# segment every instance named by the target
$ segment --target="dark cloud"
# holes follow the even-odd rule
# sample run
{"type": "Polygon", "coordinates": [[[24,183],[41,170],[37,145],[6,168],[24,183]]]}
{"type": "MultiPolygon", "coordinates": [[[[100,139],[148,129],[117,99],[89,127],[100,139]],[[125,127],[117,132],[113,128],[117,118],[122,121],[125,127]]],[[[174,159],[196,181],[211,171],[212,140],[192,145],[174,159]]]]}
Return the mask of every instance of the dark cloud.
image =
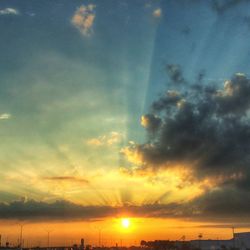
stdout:
{"type": "Polygon", "coordinates": [[[153,114],[147,114],[141,117],[141,125],[147,129],[148,131],[153,133],[158,130],[161,125],[161,119],[153,114]]]}
{"type": "Polygon", "coordinates": [[[178,83],[178,84],[186,82],[185,81],[185,79],[184,79],[182,71],[180,65],[176,64],[167,64],[166,66],[166,70],[168,75],[170,79],[173,83],[178,83]]]}
{"type": "Polygon", "coordinates": [[[245,75],[240,73],[235,75],[231,81],[226,81],[224,86],[224,90],[223,91],[218,93],[217,100],[217,105],[218,111],[222,114],[230,114],[235,115],[239,114],[240,115],[243,113],[247,112],[250,104],[250,83],[249,79],[247,79],[245,75]]]}
{"type": "Polygon", "coordinates": [[[250,222],[250,194],[248,191],[239,189],[232,186],[221,187],[221,188],[210,191],[203,195],[197,198],[188,204],[192,208],[194,217],[199,219],[203,218],[206,220],[218,220],[232,222],[232,221],[248,223],[250,222]]]}
{"type": "Polygon", "coordinates": [[[99,219],[112,216],[119,216],[124,213],[137,217],[169,217],[174,216],[177,204],[174,203],[166,205],[155,204],[151,204],[139,206],[133,206],[125,205],[120,207],[106,206],[86,206],[75,204],[71,202],[63,200],[58,201],[51,203],[44,202],[40,201],[40,202],[33,200],[21,200],[8,203],[0,203],[0,219],[25,220],[37,221],[44,220],[42,221],[61,220],[92,220],[99,219]]]}
{"type": "Polygon", "coordinates": [[[197,83],[200,84],[203,80],[205,76],[206,72],[205,74],[205,70],[200,70],[200,71],[197,76],[197,83]]]}
{"type": "Polygon", "coordinates": [[[169,111],[173,108],[171,107],[174,106],[182,99],[182,95],[177,91],[167,91],[164,96],[158,99],[157,101],[153,102],[152,106],[153,112],[156,111],[163,111],[161,110],[165,109],[165,111],[169,111]]]}
{"type": "Polygon", "coordinates": [[[204,193],[190,201],[177,203],[170,209],[165,209],[164,204],[160,210],[156,202],[153,207],[157,209],[156,214],[162,217],[168,217],[171,213],[171,217],[188,218],[200,221],[209,221],[240,222],[244,217],[244,222],[250,222],[250,80],[242,73],[237,73],[229,80],[225,81],[222,87],[219,82],[212,85],[201,84],[201,79],[194,84],[187,85],[182,89],[169,91],[153,103],[151,109],[152,116],[161,117],[161,124],[147,143],[141,144],[134,144],[124,150],[125,155],[128,151],[129,160],[137,164],[137,170],[151,173],[164,169],[174,168],[178,165],[191,169],[193,174],[192,181],[201,181],[208,178],[213,184],[210,190],[204,185],[203,189],[204,193]]]}
{"type": "Polygon", "coordinates": [[[250,2],[249,0],[213,0],[211,3],[212,9],[218,13],[218,14],[222,14],[226,11],[230,9],[235,7],[240,4],[250,2]]]}
{"type": "Polygon", "coordinates": [[[223,88],[217,88],[216,86],[196,85],[191,85],[188,91],[186,87],[182,92],[170,91],[152,104],[152,113],[161,117],[162,123],[150,141],[144,144],[134,145],[125,152],[130,152],[130,160],[132,159],[131,155],[136,154],[137,159],[140,159],[141,169],[153,169],[170,168],[176,164],[190,167],[195,171],[197,179],[205,177],[216,178],[223,176],[224,180],[220,180],[220,184],[226,182],[234,183],[238,188],[250,190],[250,153],[250,81],[244,74],[238,73],[233,76],[231,80],[226,81],[223,88]]]}
{"type": "MultiPolygon", "coordinates": [[[[149,204],[135,205],[126,204],[118,207],[110,206],[101,206],[95,205],[86,206],[73,203],[65,200],[61,200],[50,203],[41,201],[29,200],[24,199],[7,203],[0,203],[0,220],[14,220],[37,221],[74,221],[83,220],[90,221],[101,220],[107,217],[120,217],[122,213],[132,217],[165,218],[190,219],[200,221],[208,221],[212,222],[219,221],[233,223],[242,222],[242,218],[244,218],[244,223],[250,223],[250,194],[231,187],[228,187],[224,189],[215,190],[208,192],[204,195],[197,198],[191,201],[179,203],[175,202],[167,204],[162,204],[157,202],[149,204]]],[[[164,196],[169,194],[165,193],[164,196]]]]}
{"type": "Polygon", "coordinates": [[[40,201],[40,202],[33,200],[18,200],[20,201],[15,201],[8,203],[0,203],[0,219],[10,219],[33,220],[61,220],[88,219],[104,217],[114,214],[114,210],[112,207],[104,206],[83,206],[72,203],[68,201],[63,200],[50,203],[40,201]]]}

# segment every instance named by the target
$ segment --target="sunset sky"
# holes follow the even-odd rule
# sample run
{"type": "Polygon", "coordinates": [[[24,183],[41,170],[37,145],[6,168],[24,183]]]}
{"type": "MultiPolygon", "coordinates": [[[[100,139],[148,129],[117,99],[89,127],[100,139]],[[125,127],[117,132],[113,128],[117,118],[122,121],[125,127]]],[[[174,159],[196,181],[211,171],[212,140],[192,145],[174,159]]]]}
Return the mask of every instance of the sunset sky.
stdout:
{"type": "Polygon", "coordinates": [[[246,0],[88,0],[45,0],[41,1],[23,0],[0,0],[0,231],[3,241],[9,240],[16,244],[20,229],[20,223],[24,223],[24,239],[29,233],[32,244],[46,244],[46,230],[51,229],[55,244],[70,244],[84,237],[90,244],[98,244],[100,231],[103,244],[139,244],[141,239],[178,239],[185,235],[189,239],[196,239],[199,233],[203,232],[205,238],[230,238],[232,224],[240,231],[250,230],[250,1],[246,0]],[[130,218],[130,225],[126,229],[121,223],[121,218],[130,218]]]}

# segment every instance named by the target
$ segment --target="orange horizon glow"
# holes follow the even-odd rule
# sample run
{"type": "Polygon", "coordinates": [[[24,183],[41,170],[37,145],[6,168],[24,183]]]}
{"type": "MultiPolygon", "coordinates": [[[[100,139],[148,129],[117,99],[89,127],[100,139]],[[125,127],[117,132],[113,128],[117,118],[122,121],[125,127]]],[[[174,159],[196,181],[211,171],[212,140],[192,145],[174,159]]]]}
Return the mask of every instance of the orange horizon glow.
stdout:
{"type": "MultiPolygon", "coordinates": [[[[116,246],[114,245],[123,246],[140,245],[141,240],[179,240],[184,234],[186,240],[191,240],[198,239],[198,234],[203,233],[203,239],[232,239],[232,233],[231,226],[225,224],[226,227],[217,227],[218,225],[210,223],[195,222],[172,219],[140,218],[124,217],[117,218],[106,218],[105,220],[69,222],[53,222],[49,223],[41,222],[26,222],[23,227],[23,232],[24,246],[46,246],[47,242],[47,235],[46,228],[50,228],[52,231],[50,234],[50,246],[71,246],[74,244],[80,244],[80,239],[84,237],[85,243],[94,246],[99,246],[99,239],[102,246],[116,246]]],[[[8,240],[13,246],[17,244],[20,234],[20,225],[15,222],[9,223],[3,221],[0,223],[2,238],[2,246],[8,240]]],[[[239,228],[236,232],[250,231],[250,228],[239,228]]]]}

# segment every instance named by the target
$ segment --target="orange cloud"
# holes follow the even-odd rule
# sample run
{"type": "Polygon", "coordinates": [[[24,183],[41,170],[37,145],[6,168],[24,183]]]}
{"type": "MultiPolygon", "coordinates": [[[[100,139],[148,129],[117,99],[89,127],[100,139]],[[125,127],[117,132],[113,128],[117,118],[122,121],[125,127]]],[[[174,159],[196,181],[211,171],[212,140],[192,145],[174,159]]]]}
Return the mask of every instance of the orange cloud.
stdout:
{"type": "Polygon", "coordinates": [[[143,165],[144,160],[143,157],[143,156],[135,143],[131,141],[130,144],[130,146],[123,147],[120,152],[121,153],[126,157],[128,161],[134,164],[139,165],[143,165]]]}
{"type": "Polygon", "coordinates": [[[92,27],[96,16],[94,12],[95,6],[96,5],[90,4],[88,5],[83,5],[78,8],[75,12],[74,15],[71,20],[72,23],[83,35],[88,36],[93,32],[92,27]]]}
{"type": "Polygon", "coordinates": [[[100,136],[96,138],[92,138],[86,141],[88,145],[97,146],[110,146],[121,142],[124,136],[122,135],[124,134],[117,132],[113,131],[109,133],[110,134],[100,136]]]}

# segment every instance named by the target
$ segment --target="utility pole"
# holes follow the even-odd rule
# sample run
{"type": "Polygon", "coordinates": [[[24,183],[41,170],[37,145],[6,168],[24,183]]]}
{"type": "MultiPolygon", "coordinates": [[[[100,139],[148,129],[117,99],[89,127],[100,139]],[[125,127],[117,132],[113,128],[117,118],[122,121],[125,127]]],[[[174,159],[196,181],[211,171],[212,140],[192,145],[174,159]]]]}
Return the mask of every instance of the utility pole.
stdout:
{"type": "Polygon", "coordinates": [[[103,243],[102,241],[104,240],[102,240],[103,234],[102,236],[103,231],[105,228],[100,225],[101,226],[93,226],[93,230],[96,230],[98,234],[98,243],[97,243],[99,247],[101,247],[103,243]]]}
{"type": "Polygon", "coordinates": [[[235,234],[234,227],[232,227],[233,241],[233,246],[235,250],[235,234]]]}
{"type": "Polygon", "coordinates": [[[199,249],[201,249],[201,240],[203,236],[201,232],[198,236],[199,240],[199,249]]]}
{"type": "Polygon", "coordinates": [[[49,231],[49,229],[45,229],[45,230],[47,233],[47,247],[49,250],[50,244],[50,233],[54,231],[50,229],[49,231]]]}
{"type": "Polygon", "coordinates": [[[19,224],[20,226],[20,237],[19,241],[20,239],[19,246],[20,244],[20,249],[22,249],[23,243],[23,226],[26,224],[19,224]]]}

